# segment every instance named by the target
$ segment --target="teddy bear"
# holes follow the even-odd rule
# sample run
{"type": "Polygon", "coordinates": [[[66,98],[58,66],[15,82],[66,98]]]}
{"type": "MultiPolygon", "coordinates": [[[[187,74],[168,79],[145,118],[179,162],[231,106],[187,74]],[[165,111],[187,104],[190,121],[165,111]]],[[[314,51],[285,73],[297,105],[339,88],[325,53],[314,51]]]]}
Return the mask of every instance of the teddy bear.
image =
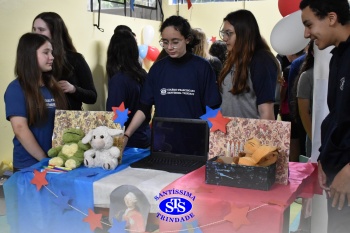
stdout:
{"type": "Polygon", "coordinates": [[[84,165],[87,167],[101,167],[107,170],[111,170],[115,169],[118,165],[118,157],[120,156],[120,152],[119,148],[113,145],[114,139],[112,137],[125,134],[123,130],[115,129],[111,129],[105,126],[99,126],[94,129],[89,131],[87,135],[82,139],[82,143],[86,144],[90,143],[91,147],[92,148],[84,152],[84,165]]]}
{"type": "Polygon", "coordinates": [[[48,151],[48,155],[51,159],[49,161],[49,165],[61,166],[65,166],[65,167],[70,169],[74,169],[80,166],[84,159],[84,152],[92,147],[90,145],[82,144],[82,140],[85,135],[84,131],[79,128],[68,128],[63,131],[62,140],[64,144],[63,145],[52,148],[48,151]]]}

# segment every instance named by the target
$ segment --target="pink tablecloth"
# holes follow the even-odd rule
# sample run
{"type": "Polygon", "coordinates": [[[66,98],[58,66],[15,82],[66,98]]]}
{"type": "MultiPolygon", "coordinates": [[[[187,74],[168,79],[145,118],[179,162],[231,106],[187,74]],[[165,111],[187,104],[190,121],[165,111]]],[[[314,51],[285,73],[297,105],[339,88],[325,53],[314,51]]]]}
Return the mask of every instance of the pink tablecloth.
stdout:
{"type": "MultiPolygon", "coordinates": [[[[189,192],[196,197],[192,200],[192,211],[186,214],[192,213],[195,217],[183,223],[159,220],[160,228],[160,232],[168,232],[189,229],[185,232],[221,233],[219,232],[260,233],[278,233],[282,232],[283,224],[283,215],[284,211],[294,201],[297,196],[309,197],[315,193],[321,192],[317,188],[317,169],[316,164],[304,163],[289,163],[289,181],[288,185],[274,184],[269,191],[254,190],[205,184],[205,166],[177,180],[161,190],[166,192],[173,189],[182,190],[189,192]],[[238,212],[243,211],[243,214],[238,212]]],[[[170,197],[172,195],[164,195],[159,201],[170,197]]],[[[164,213],[160,211],[162,215],[169,216],[164,213]]],[[[179,197],[178,193],[172,196],[179,197]]]]}

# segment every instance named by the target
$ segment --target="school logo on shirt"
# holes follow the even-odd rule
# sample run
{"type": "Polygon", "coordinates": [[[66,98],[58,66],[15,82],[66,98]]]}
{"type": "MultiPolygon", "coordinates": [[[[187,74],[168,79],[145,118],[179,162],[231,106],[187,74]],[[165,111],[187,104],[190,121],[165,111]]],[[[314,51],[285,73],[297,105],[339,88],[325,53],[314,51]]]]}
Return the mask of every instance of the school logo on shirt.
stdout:
{"type": "Polygon", "coordinates": [[[56,107],[55,104],[55,100],[52,98],[48,99],[45,99],[47,109],[48,108],[55,108],[56,107]]]}
{"type": "Polygon", "coordinates": [[[340,79],[340,90],[343,91],[345,82],[345,77],[344,77],[340,79]]]}
{"type": "Polygon", "coordinates": [[[160,193],[153,198],[157,201],[160,201],[159,206],[160,211],[157,213],[156,217],[162,221],[171,222],[184,222],[194,218],[195,216],[193,212],[191,212],[193,206],[192,202],[194,202],[196,197],[190,192],[183,190],[173,189],[169,189],[171,190],[166,190],[160,193]]]}
{"type": "Polygon", "coordinates": [[[189,89],[184,89],[168,88],[163,88],[161,89],[160,90],[160,94],[163,95],[191,95],[191,96],[195,95],[195,90],[189,89]]]}

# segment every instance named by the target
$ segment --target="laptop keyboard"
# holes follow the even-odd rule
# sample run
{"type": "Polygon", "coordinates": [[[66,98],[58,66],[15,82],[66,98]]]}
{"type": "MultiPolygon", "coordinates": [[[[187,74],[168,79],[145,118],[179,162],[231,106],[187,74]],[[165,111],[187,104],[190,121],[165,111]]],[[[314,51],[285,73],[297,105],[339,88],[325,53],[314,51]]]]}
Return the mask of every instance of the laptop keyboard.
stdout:
{"type": "Polygon", "coordinates": [[[177,159],[163,158],[151,158],[147,160],[147,163],[154,164],[159,164],[173,166],[189,167],[196,166],[197,164],[201,164],[203,163],[195,160],[181,160],[177,159]]]}

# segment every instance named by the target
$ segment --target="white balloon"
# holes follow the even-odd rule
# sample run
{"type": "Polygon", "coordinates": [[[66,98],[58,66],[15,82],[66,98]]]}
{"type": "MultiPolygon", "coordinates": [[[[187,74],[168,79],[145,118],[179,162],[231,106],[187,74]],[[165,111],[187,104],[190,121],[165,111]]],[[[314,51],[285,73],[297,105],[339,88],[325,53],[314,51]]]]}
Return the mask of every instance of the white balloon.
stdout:
{"type": "Polygon", "coordinates": [[[309,39],[304,39],[304,26],[301,19],[301,10],[299,10],[281,19],[274,27],[271,33],[270,37],[270,41],[271,45],[275,51],[279,54],[284,55],[291,55],[296,53],[300,51],[308,45],[309,39]]]}
{"type": "Polygon", "coordinates": [[[150,45],[154,37],[154,28],[150,25],[146,25],[143,29],[142,35],[143,37],[143,44],[148,45],[150,45]]]}

